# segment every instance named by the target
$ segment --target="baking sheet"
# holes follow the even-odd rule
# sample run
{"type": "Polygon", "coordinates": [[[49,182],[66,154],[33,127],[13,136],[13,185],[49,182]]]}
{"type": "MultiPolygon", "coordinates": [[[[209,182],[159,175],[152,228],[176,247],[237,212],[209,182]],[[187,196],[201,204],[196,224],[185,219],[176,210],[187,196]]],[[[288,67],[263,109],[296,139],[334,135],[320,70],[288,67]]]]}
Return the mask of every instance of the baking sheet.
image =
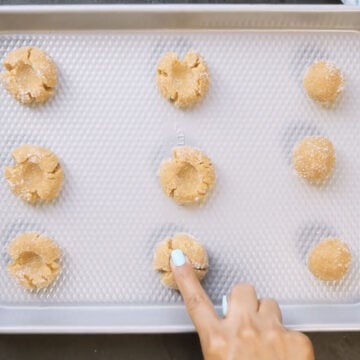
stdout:
{"type": "Polygon", "coordinates": [[[359,177],[357,95],[360,89],[359,38],[357,32],[275,32],[223,30],[208,32],[179,29],[175,31],[100,31],[89,32],[11,32],[0,35],[0,58],[12,49],[21,46],[37,46],[45,50],[55,61],[59,69],[59,86],[53,99],[42,107],[22,107],[2,89],[0,95],[2,107],[0,135],[0,161],[2,167],[11,163],[10,151],[22,143],[31,143],[51,148],[61,159],[67,178],[60,199],[53,204],[32,207],[19,201],[10,191],[4,179],[0,179],[0,194],[3,209],[0,221],[1,240],[0,299],[3,331],[26,331],[28,326],[36,331],[43,329],[82,331],[179,331],[189,329],[189,320],[184,314],[180,296],[162,286],[156,273],[152,272],[152,256],[157,243],[178,231],[190,233],[206,246],[210,257],[210,270],[204,284],[216,305],[237,281],[247,281],[256,285],[259,295],[275,297],[283,306],[286,324],[296,327],[357,328],[360,319],[346,314],[359,313],[359,247],[358,243],[359,177]],[[215,164],[218,180],[215,189],[206,203],[198,208],[179,207],[162,194],[157,175],[160,162],[170,156],[171,147],[184,144],[197,147],[208,154],[215,164]],[[35,292],[27,292],[18,287],[6,272],[6,245],[21,231],[44,231],[63,248],[62,273],[51,288],[35,292]],[[181,111],[162,99],[155,86],[156,64],[161,54],[171,50],[182,56],[190,49],[198,51],[207,62],[211,73],[211,86],[207,98],[193,110],[181,111]],[[296,141],[307,135],[326,135],[332,140],[337,151],[337,168],[331,180],[321,188],[310,186],[297,178],[290,166],[291,150],[296,141]],[[325,236],[336,236],[348,242],[355,260],[346,279],[338,284],[319,283],[306,270],[306,254],[311,247],[325,236]],[[301,87],[302,74],[309,64],[320,57],[338,63],[346,77],[346,92],[335,110],[323,109],[307,99],[301,87]],[[337,309],[338,320],[329,325],[332,309],[337,309]],[[94,323],[87,319],[94,312],[94,323]]]}

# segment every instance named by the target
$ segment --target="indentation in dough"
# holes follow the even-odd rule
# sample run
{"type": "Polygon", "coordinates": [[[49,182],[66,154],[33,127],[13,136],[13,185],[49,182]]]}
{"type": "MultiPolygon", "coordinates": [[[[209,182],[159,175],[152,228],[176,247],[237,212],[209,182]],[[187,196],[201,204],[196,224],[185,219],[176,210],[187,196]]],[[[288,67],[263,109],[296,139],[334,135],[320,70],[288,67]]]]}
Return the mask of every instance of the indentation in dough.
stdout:
{"type": "Polygon", "coordinates": [[[60,192],[63,181],[64,175],[57,156],[48,149],[32,145],[24,145],[15,149],[12,154],[16,164],[5,168],[4,174],[13,192],[26,202],[33,203],[42,200],[48,201],[56,198],[60,192]]]}
{"type": "Polygon", "coordinates": [[[342,279],[345,276],[349,269],[351,261],[351,253],[347,245],[343,241],[333,238],[327,238],[315,246],[310,252],[308,259],[308,267],[312,274],[318,278],[325,281],[334,281],[342,279]]]}
{"type": "Polygon", "coordinates": [[[37,103],[41,103],[47,100],[53,93],[57,83],[57,70],[53,61],[49,58],[47,54],[38,48],[34,47],[23,47],[12,51],[5,57],[3,64],[6,69],[1,75],[4,86],[17,100],[24,104],[37,103]]]}
{"type": "Polygon", "coordinates": [[[204,97],[208,90],[209,84],[209,75],[207,65],[197,53],[189,51],[182,61],[179,60],[176,53],[172,52],[166,53],[161,59],[157,68],[157,82],[159,90],[164,97],[172,102],[177,106],[181,108],[189,107],[200,101],[204,97]]]}
{"type": "Polygon", "coordinates": [[[12,260],[12,261],[8,267],[9,272],[16,278],[20,285],[28,289],[41,288],[49,286],[54,280],[58,274],[60,269],[60,266],[58,262],[61,255],[61,251],[54,241],[53,241],[47,237],[36,232],[27,232],[20,235],[11,242],[8,248],[8,253],[12,260]]]}
{"type": "Polygon", "coordinates": [[[171,251],[177,249],[182,250],[194,269],[199,280],[203,279],[208,271],[209,265],[207,253],[204,247],[188,234],[179,233],[174,236],[165,240],[156,248],[153,266],[155,270],[161,273],[161,282],[170,288],[177,289],[177,286],[172,273],[170,263],[171,251]]]}
{"type": "Polygon", "coordinates": [[[183,146],[172,149],[173,159],[164,161],[161,165],[160,170],[160,183],[166,195],[174,199],[179,204],[195,203],[205,199],[208,193],[214,185],[215,181],[215,173],[213,165],[210,159],[204,154],[200,150],[186,146],[183,146]]]}

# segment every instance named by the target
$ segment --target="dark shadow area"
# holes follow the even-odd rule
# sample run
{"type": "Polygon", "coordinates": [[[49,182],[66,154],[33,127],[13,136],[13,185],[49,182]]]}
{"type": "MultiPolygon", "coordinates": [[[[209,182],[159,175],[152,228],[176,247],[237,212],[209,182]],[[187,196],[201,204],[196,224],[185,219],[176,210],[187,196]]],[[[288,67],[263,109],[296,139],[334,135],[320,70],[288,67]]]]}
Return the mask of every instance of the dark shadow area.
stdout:
{"type": "MultiPolygon", "coordinates": [[[[202,358],[197,334],[184,334],[148,335],[4,335],[0,336],[0,360],[27,360],[31,359],[52,360],[120,360],[194,360],[202,358]]],[[[341,333],[336,332],[332,333],[308,333],[314,345],[317,360],[358,360],[360,355],[360,332],[347,332],[341,333]]]]}

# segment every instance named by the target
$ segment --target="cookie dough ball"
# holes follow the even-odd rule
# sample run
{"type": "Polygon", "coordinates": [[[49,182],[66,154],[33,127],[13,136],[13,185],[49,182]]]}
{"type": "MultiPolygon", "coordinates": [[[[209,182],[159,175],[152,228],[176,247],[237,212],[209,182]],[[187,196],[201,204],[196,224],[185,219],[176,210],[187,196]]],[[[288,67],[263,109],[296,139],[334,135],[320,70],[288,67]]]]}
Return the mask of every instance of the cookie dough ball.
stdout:
{"type": "Polygon", "coordinates": [[[13,151],[12,155],[16,163],[14,166],[6,167],[4,173],[5,177],[14,193],[27,202],[32,203],[39,201],[49,201],[54,199],[58,196],[62,186],[64,175],[57,156],[49,150],[45,148],[32,145],[24,145],[17,148],[13,151]]]}
{"type": "Polygon", "coordinates": [[[296,145],[293,151],[292,158],[292,163],[294,168],[299,175],[310,182],[317,183],[326,179],[331,173],[335,165],[336,160],[334,147],[329,139],[324,137],[306,137],[296,145]]]}
{"type": "Polygon", "coordinates": [[[335,103],[342,91],[344,86],[344,79],[341,70],[335,65],[325,60],[321,60],[314,63],[310,66],[305,74],[303,81],[303,85],[309,97],[324,106],[329,106],[335,103]]]}
{"type": "Polygon", "coordinates": [[[7,270],[16,278],[20,285],[28,289],[43,288],[49,286],[54,280],[60,271],[59,259],[61,255],[61,251],[54,241],[53,241],[47,237],[36,232],[28,232],[20,235],[12,241],[8,248],[8,253],[12,260],[7,270]]]}
{"type": "Polygon", "coordinates": [[[15,99],[24,104],[41,103],[45,102],[53,93],[57,83],[57,70],[53,61],[49,58],[47,54],[38,48],[34,47],[23,47],[12,51],[3,59],[3,64],[6,69],[1,75],[4,86],[15,99]]]}
{"type": "Polygon", "coordinates": [[[160,244],[158,246],[155,253],[154,262],[154,270],[161,272],[161,280],[163,284],[172,289],[178,289],[171,270],[170,261],[172,250],[178,249],[182,250],[194,269],[197,276],[201,281],[205,276],[209,267],[208,257],[205,248],[189,235],[180,233],[178,233],[173,237],[167,239],[160,244]]]}
{"type": "Polygon", "coordinates": [[[186,204],[199,202],[205,199],[209,191],[213,188],[215,181],[215,173],[213,165],[210,159],[204,154],[200,150],[186,146],[177,147],[172,150],[173,159],[164,161],[161,165],[160,170],[160,182],[165,194],[179,204],[186,204]]]}
{"type": "Polygon", "coordinates": [[[345,276],[349,269],[351,261],[351,253],[347,245],[340,240],[333,238],[329,238],[322,241],[312,249],[308,257],[308,267],[312,274],[321,280],[330,281],[334,281],[342,279],[345,276]]]}
{"type": "Polygon", "coordinates": [[[172,52],[166,53],[161,59],[157,68],[157,82],[159,90],[165,99],[169,100],[179,107],[184,108],[191,107],[202,99],[208,91],[209,83],[209,75],[207,66],[203,59],[196,53],[190,50],[182,61],[179,60],[176,53],[172,52]]]}

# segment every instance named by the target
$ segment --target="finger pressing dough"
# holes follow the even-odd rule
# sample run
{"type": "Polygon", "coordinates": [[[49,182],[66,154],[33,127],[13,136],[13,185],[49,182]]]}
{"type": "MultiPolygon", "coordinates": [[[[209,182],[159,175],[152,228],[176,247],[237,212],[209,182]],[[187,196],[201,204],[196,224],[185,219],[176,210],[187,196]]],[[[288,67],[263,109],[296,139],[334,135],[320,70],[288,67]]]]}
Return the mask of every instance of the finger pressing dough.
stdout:
{"type": "Polygon", "coordinates": [[[53,93],[57,83],[57,70],[54,63],[45,52],[35,47],[23,47],[11,51],[5,58],[2,63],[7,70],[1,74],[3,83],[5,87],[13,97],[23,104],[38,103],[45,102],[53,93]]]}
{"type": "Polygon", "coordinates": [[[181,108],[186,108],[191,106],[198,102],[204,97],[208,90],[209,84],[209,75],[207,66],[203,59],[196,53],[190,50],[182,61],[179,60],[176,53],[172,52],[166,53],[161,59],[157,68],[157,83],[160,91],[164,98],[171,101],[177,106],[181,108]]]}
{"type": "Polygon", "coordinates": [[[197,276],[201,281],[205,276],[209,267],[208,257],[205,248],[189,235],[180,233],[179,233],[171,238],[169,238],[159,244],[156,250],[154,260],[154,270],[161,272],[161,279],[162,283],[170,288],[178,289],[177,285],[172,274],[170,265],[171,251],[177,249],[181,249],[194,269],[197,276]]]}
{"type": "Polygon", "coordinates": [[[49,150],[45,148],[32,145],[24,145],[15,149],[12,154],[16,164],[5,168],[4,175],[14,193],[27,202],[32,203],[43,200],[48,201],[55,199],[60,192],[64,177],[62,168],[56,155],[49,150]]]}
{"type": "Polygon", "coordinates": [[[303,81],[303,85],[309,97],[322,105],[327,106],[334,104],[343,90],[344,86],[344,79],[341,70],[335,65],[325,60],[321,60],[314,63],[310,66],[305,74],[303,81]]]}
{"type": "Polygon", "coordinates": [[[308,257],[308,267],[312,274],[321,280],[330,281],[340,280],[345,276],[349,269],[351,261],[351,253],[347,245],[340,240],[333,238],[329,238],[322,241],[312,249],[308,257]]]}
{"type": "Polygon", "coordinates": [[[336,162],[335,150],[330,140],[324,137],[307,137],[298,143],[293,150],[292,161],[293,166],[297,173],[303,178],[314,183],[323,181],[331,174],[336,162]]]}
{"type": "Polygon", "coordinates": [[[186,146],[177,147],[172,150],[173,159],[164,161],[161,165],[160,170],[160,182],[165,194],[180,204],[194,203],[204,200],[214,185],[215,181],[215,173],[213,165],[210,159],[204,154],[200,150],[186,146]]]}
{"type": "Polygon", "coordinates": [[[45,236],[35,232],[27,232],[20,235],[11,242],[8,248],[8,253],[12,260],[7,270],[16,278],[20,285],[28,289],[43,288],[49,286],[54,280],[60,271],[59,259],[61,255],[61,251],[54,241],[45,236]]]}

